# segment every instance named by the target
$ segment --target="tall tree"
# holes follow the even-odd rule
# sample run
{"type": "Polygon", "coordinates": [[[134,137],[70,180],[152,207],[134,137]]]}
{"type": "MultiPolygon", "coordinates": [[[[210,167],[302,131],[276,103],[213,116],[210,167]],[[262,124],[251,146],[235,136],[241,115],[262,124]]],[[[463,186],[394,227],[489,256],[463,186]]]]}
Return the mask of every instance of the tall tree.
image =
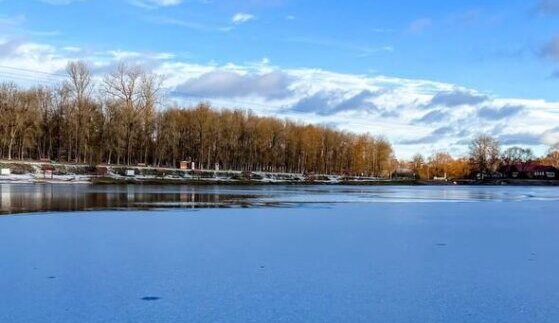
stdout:
{"type": "Polygon", "coordinates": [[[70,125],[69,140],[70,142],[68,154],[68,159],[78,162],[92,161],[94,155],[93,148],[96,135],[95,130],[99,125],[95,124],[99,119],[97,119],[100,108],[98,104],[94,102],[91,96],[94,89],[91,73],[85,62],[80,61],[68,63],[66,70],[68,76],[63,86],[70,100],[69,119],[70,125]]]}
{"type": "Polygon", "coordinates": [[[527,148],[518,147],[514,146],[516,147],[511,147],[505,150],[501,156],[501,160],[504,166],[510,166],[515,165],[520,168],[519,171],[523,171],[525,167],[535,159],[535,157],[531,149],[527,148]]]}
{"type": "Polygon", "coordinates": [[[483,176],[490,174],[492,172],[496,171],[499,163],[500,145],[496,138],[491,136],[482,134],[473,139],[470,145],[470,161],[473,169],[483,176]]]}

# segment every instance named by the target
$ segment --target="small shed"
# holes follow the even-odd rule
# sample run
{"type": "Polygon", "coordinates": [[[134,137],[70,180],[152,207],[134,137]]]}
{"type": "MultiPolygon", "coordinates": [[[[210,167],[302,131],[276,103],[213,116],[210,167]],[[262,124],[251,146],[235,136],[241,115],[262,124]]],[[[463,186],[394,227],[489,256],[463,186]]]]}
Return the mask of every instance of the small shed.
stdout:
{"type": "Polygon", "coordinates": [[[190,169],[190,163],[192,162],[188,161],[181,161],[179,164],[179,169],[183,170],[187,170],[190,169]]]}
{"type": "Polygon", "coordinates": [[[54,168],[52,165],[45,165],[42,167],[43,175],[43,176],[45,179],[48,178],[52,179],[54,174],[55,169],[54,168]]]}
{"type": "Polygon", "coordinates": [[[7,168],[4,168],[0,169],[0,175],[4,176],[8,176],[11,175],[11,169],[7,168]]]}

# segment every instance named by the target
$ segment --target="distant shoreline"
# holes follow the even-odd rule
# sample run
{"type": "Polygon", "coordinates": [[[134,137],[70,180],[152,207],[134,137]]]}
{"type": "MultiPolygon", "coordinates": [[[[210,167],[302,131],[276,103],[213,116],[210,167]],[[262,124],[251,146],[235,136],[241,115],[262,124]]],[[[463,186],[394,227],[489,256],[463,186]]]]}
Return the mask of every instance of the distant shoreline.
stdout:
{"type": "Polygon", "coordinates": [[[0,161],[0,169],[10,168],[10,175],[0,175],[0,183],[55,184],[130,185],[275,185],[346,185],[359,186],[363,185],[376,186],[468,186],[500,186],[504,185],[515,186],[559,186],[559,180],[496,179],[491,179],[482,181],[466,179],[442,181],[432,180],[418,180],[406,178],[390,178],[288,173],[261,172],[257,171],[249,172],[226,170],[190,170],[141,166],[109,165],[100,165],[96,166],[64,163],[54,163],[39,161],[5,161],[0,161]],[[99,169],[103,169],[106,174],[98,174],[99,169]],[[134,175],[126,175],[129,171],[134,175]]]}
{"type": "Polygon", "coordinates": [[[340,181],[336,182],[314,181],[266,181],[244,180],[217,180],[189,179],[185,180],[177,179],[117,179],[109,177],[101,177],[79,178],[75,180],[67,176],[63,179],[56,178],[48,179],[37,178],[30,180],[13,180],[6,178],[0,177],[0,184],[50,184],[73,185],[77,184],[98,185],[175,185],[208,186],[220,185],[229,186],[265,186],[288,185],[329,186],[428,186],[519,186],[541,187],[559,186],[559,181],[555,180],[504,180],[468,181],[445,182],[437,181],[413,180],[393,180],[371,181],[340,181]]]}
{"type": "Polygon", "coordinates": [[[365,185],[376,185],[380,186],[399,185],[419,185],[417,181],[411,180],[390,180],[368,181],[338,181],[334,182],[324,181],[293,181],[287,180],[273,181],[251,180],[215,180],[193,179],[182,180],[180,179],[117,179],[109,177],[103,177],[101,178],[94,178],[91,182],[91,184],[98,185],[113,185],[125,184],[148,185],[199,185],[203,186],[208,185],[230,185],[234,186],[243,185],[253,185],[257,186],[270,185],[315,185],[319,186],[350,185],[356,186],[365,185]]]}

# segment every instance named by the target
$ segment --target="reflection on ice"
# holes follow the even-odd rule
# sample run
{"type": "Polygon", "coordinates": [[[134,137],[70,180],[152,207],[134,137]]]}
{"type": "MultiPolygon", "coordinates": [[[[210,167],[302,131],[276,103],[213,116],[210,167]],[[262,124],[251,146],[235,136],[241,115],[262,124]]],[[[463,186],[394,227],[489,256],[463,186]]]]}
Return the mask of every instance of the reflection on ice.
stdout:
{"type": "Polygon", "coordinates": [[[112,209],[139,209],[164,208],[187,208],[224,207],[236,205],[242,205],[242,200],[251,196],[239,195],[229,195],[217,193],[208,193],[198,192],[190,187],[178,187],[136,186],[132,185],[124,186],[106,186],[51,184],[0,184],[0,213],[4,214],[34,212],[99,210],[112,209]]]}
{"type": "Polygon", "coordinates": [[[559,200],[559,189],[552,187],[513,187],[491,186],[310,186],[298,185],[244,186],[175,186],[109,185],[104,186],[51,184],[0,184],[0,214],[35,212],[122,209],[191,208],[241,207],[260,206],[296,206],[312,204],[353,203],[410,203],[508,201],[547,200],[559,200]]]}
{"type": "Polygon", "coordinates": [[[378,186],[356,187],[339,187],[333,186],[328,188],[302,187],[288,188],[276,194],[271,194],[271,197],[260,199],[260,201],[287,203],[367,203],[390,202],[467,202],[500,201],[547,200],[559,200],[559,190],[551,187],[527,187],[477,186],[378,186]]]}

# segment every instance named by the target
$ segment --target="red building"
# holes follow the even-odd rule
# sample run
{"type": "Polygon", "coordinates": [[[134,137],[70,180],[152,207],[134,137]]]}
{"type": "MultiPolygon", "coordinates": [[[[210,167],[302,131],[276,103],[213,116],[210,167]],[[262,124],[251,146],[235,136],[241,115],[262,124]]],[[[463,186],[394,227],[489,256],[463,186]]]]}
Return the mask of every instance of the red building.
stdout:
{"type": "Polygon", "coordinates": [[[531,163],[533,164],[518,164],[506,166],[501,167],[499,171],[501,173],[507,178],[530,179],[558,179],[559,175],[559,170],[552,166],[542,165],[531,163]]]}
{"type": "Polygon", "coordinates": [[[189,161],[181,161],[179,164],[179,169],[184,170],[194,170],[196,169],[195,164],[195,162],[189,161]]]}

